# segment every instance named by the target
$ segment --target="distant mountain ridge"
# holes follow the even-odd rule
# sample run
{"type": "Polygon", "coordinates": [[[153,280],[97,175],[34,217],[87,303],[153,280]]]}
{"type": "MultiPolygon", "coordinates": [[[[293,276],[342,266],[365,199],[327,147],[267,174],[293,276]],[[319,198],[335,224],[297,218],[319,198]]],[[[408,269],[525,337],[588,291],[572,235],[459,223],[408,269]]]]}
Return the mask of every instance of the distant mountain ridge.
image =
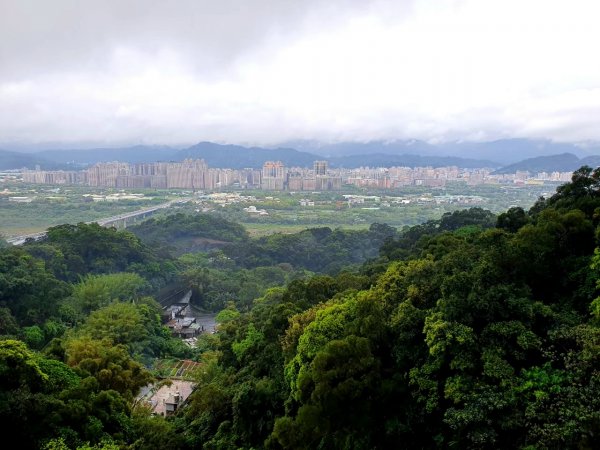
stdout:
{"type": "Polygon", "coordinates": [[[490,161],[451,157],[409,155],[367,154],[355,155],[327,158],[321,155],[286,148],[268,149],[257,147],[248,148],[235,145],[223,145],[207,142],[203,142],[178,152],[175,156],[177,161],[187,158],[203,158],[210,167],[229,167],[234,168],[261,167],[266,160],[279,160],[289,167],[312,167],[314,161],[325,159],[329,161],[331,167],[357,168],[366,166],[379,167],[406,166],[410,167],[427,166],[438,167],[455,165],[466,168],[485,167],[499,167],[498,163],[490,161]]]}
{"type": "MultiPolygon", "coordinates": [[[[0,152],[0,169],[34,168],[38,164],[44,169],[68,168],[77,169],[99,162],[119,161],[131,163],[166,161],[181,161],[187,158],[203,158],[210,167],[233,168],[260,168],[266,160],[281,160],[286,166],[311,167],[315,160],[328,160],[331,167],[355,168],[362,166],[379,167],[402,166],[412,167],[421,166],[458,166],[464,168],[488,167],[499,168],[497,174],[504,170],[568,171],[584,163],[595,164],[595,156],[589,156],[593,150],[581,148],[573,144],[565,144],[548,141],[533,141],[525,139],[508,139],[490,142],[478,143],[466,142],[431,144],[417,140],[395,141],[373,141],[365,143],[349,143],[321,144],[309,141],[292,142],[295,148],[284,146],[277,148],[249,147],[237,145],[202,142],[183,149],[166,146],[149,146],[139,145],[130,147],[56,150],[46,150],[35,153],[26,153],[7,151],[0,152]],[[527,163],[514,161],[527,158],[527,163]],[[551,155],[538,153],[553,151],[551,155]],[[560,157],[555,155],[569,155],[560,157]]],[[[600,154],[600,147],[595,151],[600,154]]]]}
{"type": "Polygon", "coordinates": [[[201,142],[191,147],[179,151],[174,155],[175,160],[179,161],[189,158],[204,159],[209,167],[234,168],[234,169],[251,168],[261,168],[265,161],[274,160],[281,161],[287,166],[312,167],[313,161],[323,159],[322,156],[287,148],[270,149],[258,147],[245,147],[237,145],[223,145],[210,142],[201,142]]]}
{"type": "Polygon", "coordinates": [[[360,155],[353,155],[341,157],[328,158],[331,167],[337,167],[352,168],[369,166],[372,167],[391,167],[395,166],[406,167],[436,167],[457,166],[463,168],[491,168],[500,167],[499,163],[487,160],[472,159],[449,156],[425,156],[410,154],[393,155],[387,154],[364,154],[360,155]]]}
{"type": "Polygon", "coordinates": [[[138,145],[136,146],[117,148],[95,148],[91,149],[47,150],[36,153],[35,154],[50,160],[62,163],[69,163],[77,165],[88,165],[100,162],[120,161],[124,162],[133,163],[164,161],[172,160],[177,150],[168,146],[148,146],[138,145]]]}
{"type": "Polygon", "coordinates": [[[299,150],[316,153],[331,158],[356,155],[379,154],[396,155],[405,154],[427,156],[440,156],[437,147],[426,142],[418,140],[388,141],[375,141],[365,142],[344,142],[332,144],[322,144],[317,142],[305,141],[293,141],[289,143],[290,146],[299,150]]]}
{"type": "Polygon", "coordinates": [[[584,165],[590,166],[594,168],[600,166],[600,155],[591,155],[580,159],[575,155],[571,153],[564,153],[560,154],[530,158],[521,161],[501,168],[495,171],[494,174],[503,174],[514,173],[517,171],[527,171],[531,173],[544,172],[568,172],[573,171],[584,165]]]}
{"type": "Polygon", "coordinates": [[[226,145],[209,142],[201,142],[193,146],[180,150],[164,146],[139,146],[120,148],[106,148],[74,150],[48,150],[36,153],[10,153],[21,157],[19,164],[8,167],[3,167],[0,160],[0,168],[34,168],[38,161],[45,161],[40,165],[43,170],[55,167],[77,169],[99,162],[120,161],[130,163],[165,161],[181,161],[185,159],[204,159],[210,167],[241,169],[246,168],[261,168],[265,161],[274,160],[281,161],[288,167],[312,167],[314,161],[327,159],[332,167],[356,168],[361,166],[380,167],[403,166],[411,167],[424,166],[440,167],[445,166],[457,166],[465,168],[487,167],[498,168],[500,164],[487,160],[480,160],[448,156],[431,156],[411,154],[386,154],[376,153],[341,156],[328,158],[322,155],[289,148],[275,148],[247,147],[236,145],[226,145]]]}
{"type": "Polygon", "coordinates": [[[330,157],[337,157],[362,154],[391,154],[395,155],[404,154],[441,157],[446,156],[496,161],[503,165],[511,164],[527,158],[566,153],[570,153],[581,157],[600,152],[600,143],[591,149],[585,149],[575,144],[555,142],[548,140],[535,140],[515,138],[483,142],[451,142],[432,144],[418,140],[373,141],[365,142],[346,142],[331,144],[326,144],[310,141],[292,141],[287,144],[300,150],[321,154],[330,157]]]}
{"type": "Polygon", "coordinates": [[[66,167],[62,164],[58,163],[54,161],[50,161],[41,157],[37,154],[29,154],[10,151],[0,149],[0,170],[6,170],[21,169],[25,167],[32,169],[39,165],[41,168],[50,170],[55,169],[62,169],[66,167]]]}

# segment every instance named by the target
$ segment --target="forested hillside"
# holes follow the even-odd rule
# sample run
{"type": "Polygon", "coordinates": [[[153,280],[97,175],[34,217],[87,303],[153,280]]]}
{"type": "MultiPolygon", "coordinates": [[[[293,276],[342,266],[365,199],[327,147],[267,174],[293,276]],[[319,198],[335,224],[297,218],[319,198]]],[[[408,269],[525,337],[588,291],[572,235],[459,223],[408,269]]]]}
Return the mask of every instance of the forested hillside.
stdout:
{"type": "Polygon", "coordinates": [[[438,220],[400,231],[375,223],[369,230],[352,232],[322,228],[252,239],[240,226],[200,215],[152,220],[137,228],[136,234],[82,224],[54,227],[42,241],[0,251],[0,420],[24,448],[234,449],[393,448],[598,448],[600,428],[600,169],[581,168],[552,198],[540,199],[529,212],[515,207],[498,216],[477,208],[447,214],[438,220]],[[140,388],[152,380],[151,360],[164,356],[192,358],[202,364],[188,405],[171,418],[152,417],[134,401],[140,388]],[[219,332],[203,336],[193,350],[171,336],[160,323],[156,292],[173,284],[192,289],[195,305],[218,313],[219,332]],[[193,248],[199,238],[219,241],[218,247],[193,248]]]}

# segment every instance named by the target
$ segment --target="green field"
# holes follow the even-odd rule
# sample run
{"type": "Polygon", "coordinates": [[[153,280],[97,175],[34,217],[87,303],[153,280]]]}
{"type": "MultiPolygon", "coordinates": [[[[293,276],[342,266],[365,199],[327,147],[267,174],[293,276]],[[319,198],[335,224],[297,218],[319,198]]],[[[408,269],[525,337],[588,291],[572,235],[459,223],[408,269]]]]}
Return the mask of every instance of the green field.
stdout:
{"type": "MultiPolygon", "coordinates": [[[[205,211],[242,224],[254,235],[263,235],[278,232],[293,233],[309,227],[322,227],[358,229],[365,229],[372,223],[385,223],[399,228],[410,226],[441,217],[444,213],[464,208],[479,207],[496,212],[504,211],[512,206],[520,206],[527,209],[541,196],[551,195],[556,190],[556,184],[541,186],[487,185],[469,186],[463,183],[450,183],[444,188],[407,187],[402,189],[382,191],[351,188],[341,192],[302,192],[228,191],[232,196],[239,195],[239,201],[224,202],[217,198],[181,190],[163,191],[136,189],[129,190],[103,189],[79,186],[3,185],[0,191],[0,234],[7,237],[43,231],[49,227],[65,223],[87,222],[141,209],[185,196],[190,196],[197,199],[182,207],[189,212],[205,211]],[[138,194],[139,198],[114,201],[92,201],[90,195],[109,196],[117,194],[138,194]],[[344,195],[367,196],[363,203],[349,203],[344,195]],[[266,215],[251,214],[244,210],[250,206],[266,211],[266,215]],[[29,204],[10,201],[9,197],[26,197],[32,200],[29,204]],[[315,202],[309,206],[300,204],[301,200],[315,202]]],[[[170,208],[159,214],[169,214],[174,210],[170,208]]]]}
{"type": "MultiPolygon", "coordinates": [[[[506,210],[513,206],[520,206],[528,210],[540,196],[550,196],[555,190],[557,185],[535,186],[490,185],[470,186],[458,183],[438,190],[411,187],[401,190],[352,192],[352,195],[372,196],[377,198],[366,198],[363,203],[349,204],[343,192],[314,193],[258,192],[253,194],[256,200],[215,207],[210,201],[203,202],[201,209],[242,224],[254,235],[261,235],[277,232],[296,232],[309,227],[323,227],[351,229],[366,229],[373,223],[385,223],[398,228],[419,224],[429,220],[439,219],[444,213],[471,207],[480,207],[496,213],[506,210]],[[244,210],[250,206],[264,210],[268,215],[251,214],[244,210]],[[314,201],[314,205],[304,207],[299,203],[303,199],[314,201]]],[[[195,204],[194,209],[200,209],[195,204]]]]}
{"type": "MultiPolygon", "coordinates": [[[[116,190],[106,190],[77,187],[25,186],[19,185],[7,187],[5,192],[0,191],[0,235],[9,236],[27,234],[42,231],[49,227],[67,223],[75,223],[92,221],[145,208],[165,202],[172,198],[168,193],[152,191],[142,192],[143,196],[138,199],[129,199],[114,201],[93,201],[89,195],[108,196],[120,193],[116,190]],[[22,203],[11,201],[11,197],[25,197],[32,200],[28,203],[22,203]]],[[[128,191],[128,193],[140,193],[138,192],[128,191]]]]}

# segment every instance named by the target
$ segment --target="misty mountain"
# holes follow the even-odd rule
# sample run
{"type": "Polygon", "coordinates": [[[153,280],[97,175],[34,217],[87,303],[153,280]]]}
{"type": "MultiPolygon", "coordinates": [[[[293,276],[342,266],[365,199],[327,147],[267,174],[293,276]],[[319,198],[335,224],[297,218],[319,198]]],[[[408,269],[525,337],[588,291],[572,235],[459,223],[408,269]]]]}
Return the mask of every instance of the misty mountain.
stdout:
{"type": "Polygon", "coordinates": [[[434,146],[423,141],[416,140],[394,141],[347,142],[331,144],[325,144],[314,141],[299,140],[287,142],[286,145],[302,151],[313,152],[328,157],[338,157],[354,155],[385,154],[399,155],[403,154],[422,155],[437,155],[437,148],[434,146]]]}
{"type": "Polygon", "coordinates": [[[235,145],[224,145],[208,142],[202,142],[180,151],[175,154],[174,159],[180,161],[187,158],[204,159],[210,167],[233,168],[237,169],[246,168],[258,168],[262,167],[263,163],[270,160],[281,161],[287,166],[312,167],[314,161],[324,158],[318,155],[287,148],[268,149],[257,147],[246,147],[235,145]]]}
{"type": "Polygon", "coordinates": [[[464,158],[497,161],[505,165],[515,163],[523,159],[564,153],[570,153],[579,157],[583,157],[600,152],[600,147],[587,150],[574,144],[553,142],[548,140],[510,139],[504,139],[486,142],[449,142],[437,144],[430,144],[426,142],[417,140],[379,141],[373,141],[361,143],[349,142],[330,144],[324,144],[314,141],[291,141],[286,144],[303,151],[311,152],[330,157],[338,157],[351,155],[378,154],[437,156],[452,156],[464,158]]]}
{"type": "MultiPolygon", "coordinates": [[[[282,161],[287,167],[312,167],[314,160],[328,159],[331,167],[355,168],[363,166],[380,167],[403,166],[411,167],[424,166],[440,167],[454,165],[465,168],[486,167],[497,167],[501,165],[492,161],[448,156],[436,156],[409,154],[364,153],[333,157],[287,148],[279,148],[273,149],[257,147],[247,147],[236,145],[225,145],[209,142],[202,142],[190,147],[180,150],[165,146],[136,146],[120,148],[101,148],[73,150],[48,150],[37,153],[12,153],[21,157],[26,161],[33,159],[46,161],[41,168],[66,167],[76,169],[99,162],[119,161],[133,163],[164,161],[182,161],[186,159],[204,159],[210,167],[233,168],[261,168],[265,161],[273,160],[282,161]]],[[[429,144],[415,142],[413,149],[423,148],[429,144]]],[[[15,167],[34,167],[36,163],[30,164],[25,162],[15,167]]],[[[364,149],[363,144],[355,144],[355,149],[364,149]]],[[[374,143],[368,149],[373,150],[378,147],[374,143]]],[[[396,146],[395,150],[399,151],[404,147],[396,146]]]]}
{"type": "Polygon", "coordinates": [[[329,158],[330,166],[333,167],[354,168],[367,166],[374,167],[391,167],[396,166],[413,167],[434,167],[457,166],[463,168],[477,168],[486,167],[493,168],[501,166],[498,163],[487,160],[480,160],[447,156],[426,156],[406,154],[399,155],[381,154],[363,154],[361,155],[352,155],[340,157],[329,158]]]}
{"type": "Polygon", "coordinates": [[[451,143],[443,144],[439,146],[440,150],[439,154],[450,154],[458,156],[467,156],[473,158],[482,158],[494,160],[506,164],[511,164],[526,159],[568,153],[581,157],[588,156],[590,152],[574,144],[568,143],[562,143],[545,140],[513,139],[505,139],[488,142],[475,143],[473,142],[451,143]]]}
{"type": "Polygon", "coordinates": [[[68,168],[75,169],[98,162],[119,161],[131,163],[166,161],[181,161],[187,158],[202,158],[212,167],[244,168],[249,167],[259,168],[267,160],[280,160],[287,166],[311,167],[314,160],[327,159],[332,167],[353,168],[363,166],[409,166],[431,166],[436,167],[454,165],[465,168],[506,166],[499,170],[513,171],[518,170],[541,171],[568,171],[578,167],[589,157],[587,164],[595,165],[595,158],[589,155],[592,150],[585,150],[572,144],[554,143],[550,141],[535,141],[524,139],[510,139],[481,143],[448,143],[435,145],[416,140],[408,141],[324,144],[312,141],[295,141],[296,148],[275,148],[247,147],[237,145],[225,145],[209,142],[201,142],[186,149],[178,149],[166,146],[135,146],[119,148],[110,148],[47,150],[35,153],[5,152],[1,168],[35,167],[38,163],[43,169],[68,168]],[[557,151],[550,155],[545,153],[557,149],[566,149],[574,151],[557,151]],[[534,160],[523,163],[524,158],[534,160]]]}
{"type": "Polygon", "coordinates": [[[580,159],[579,163],[579,167],[586,165],[591,167],[594,168],[600,167],[600,155],[591,155],[584,158],[580,159]]]}
{"type": "Polygon", "coordinates": [[[148,146],[139,145],[130,147],[116,148],[73,149],[63,150],[47,150],[36,153],[39,156],[59,163],[85,166],[100,162],[118,161],[132,163],[163,161],[168,161],[173,159],[177,150],[167,146],[148,146]]]}
{"type": "Polygon", "coordinates": [[[372,153],[334,157],[326,157],[322,155],[300,151],[288,148],[267,149],[258,147],[247,148],[235,145],[223,145],[207,142],[203,142],[187,149],[176,152],[175,160],[182,160],[186,158],[203,158],[210,167],[225,167],[238,168],[251,167],[260,168],[266,160],[280,160],[287,166],[312,167],[314,160],[327,159],[332,167],[356,168],[363,166],[380,167],[403,166],[413,167],[422,166],[429,166],[438,167],[455,165],[464,168],[487,167],[499,167],[500,164],[484,160],[477,160],[453,157],[424,156],[405,154],[400,155],[372,153]]]}
{"type": "Polygon", "coordinates": [[[20,169],[22,168],[35,169],[36,165],[39,165],[42,169],[46,169],[50,170],[55,169],[65,169],[64,165],[42,158],[38,155],[21,153],[3,150],[0,150],[0,170],[20,169]]]}
{"type": "Polygon", "coordinates": [[[600,156],[596,155],[592,155],[581,159],[571,153],[563,153],[561,154],[531,158],[526,159],[514,164],[503,167],[493,173],[500,174],[514,173],[517,171],[528,171],[532,173],[542,172],[555,172],[553,171],[564,172],[573,171],[584,165],[595,167],[600,166],[600,156]]]}

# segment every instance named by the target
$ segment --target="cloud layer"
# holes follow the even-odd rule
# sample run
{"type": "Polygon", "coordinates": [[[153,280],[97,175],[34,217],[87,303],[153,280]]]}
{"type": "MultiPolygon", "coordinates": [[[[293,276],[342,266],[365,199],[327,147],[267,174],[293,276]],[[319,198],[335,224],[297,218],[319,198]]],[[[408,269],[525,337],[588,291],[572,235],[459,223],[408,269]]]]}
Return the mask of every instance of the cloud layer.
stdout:
{"type": "Polygon", "coordinates": [[[211,1],[71,1],[0,0],[0,143],[62,142],[129,143],[190,143],[202,140],[266,144],[301,138],[327,141],[418,138],[432,141],[493,139],[505,137],[533,137],[578,142],[600,140],[600,61],[597,56],[600,29],[595,22],[600,15],[600,4],[592,0],[554,1],[478,0],[352,1],[231,0],[211,1]]]}

